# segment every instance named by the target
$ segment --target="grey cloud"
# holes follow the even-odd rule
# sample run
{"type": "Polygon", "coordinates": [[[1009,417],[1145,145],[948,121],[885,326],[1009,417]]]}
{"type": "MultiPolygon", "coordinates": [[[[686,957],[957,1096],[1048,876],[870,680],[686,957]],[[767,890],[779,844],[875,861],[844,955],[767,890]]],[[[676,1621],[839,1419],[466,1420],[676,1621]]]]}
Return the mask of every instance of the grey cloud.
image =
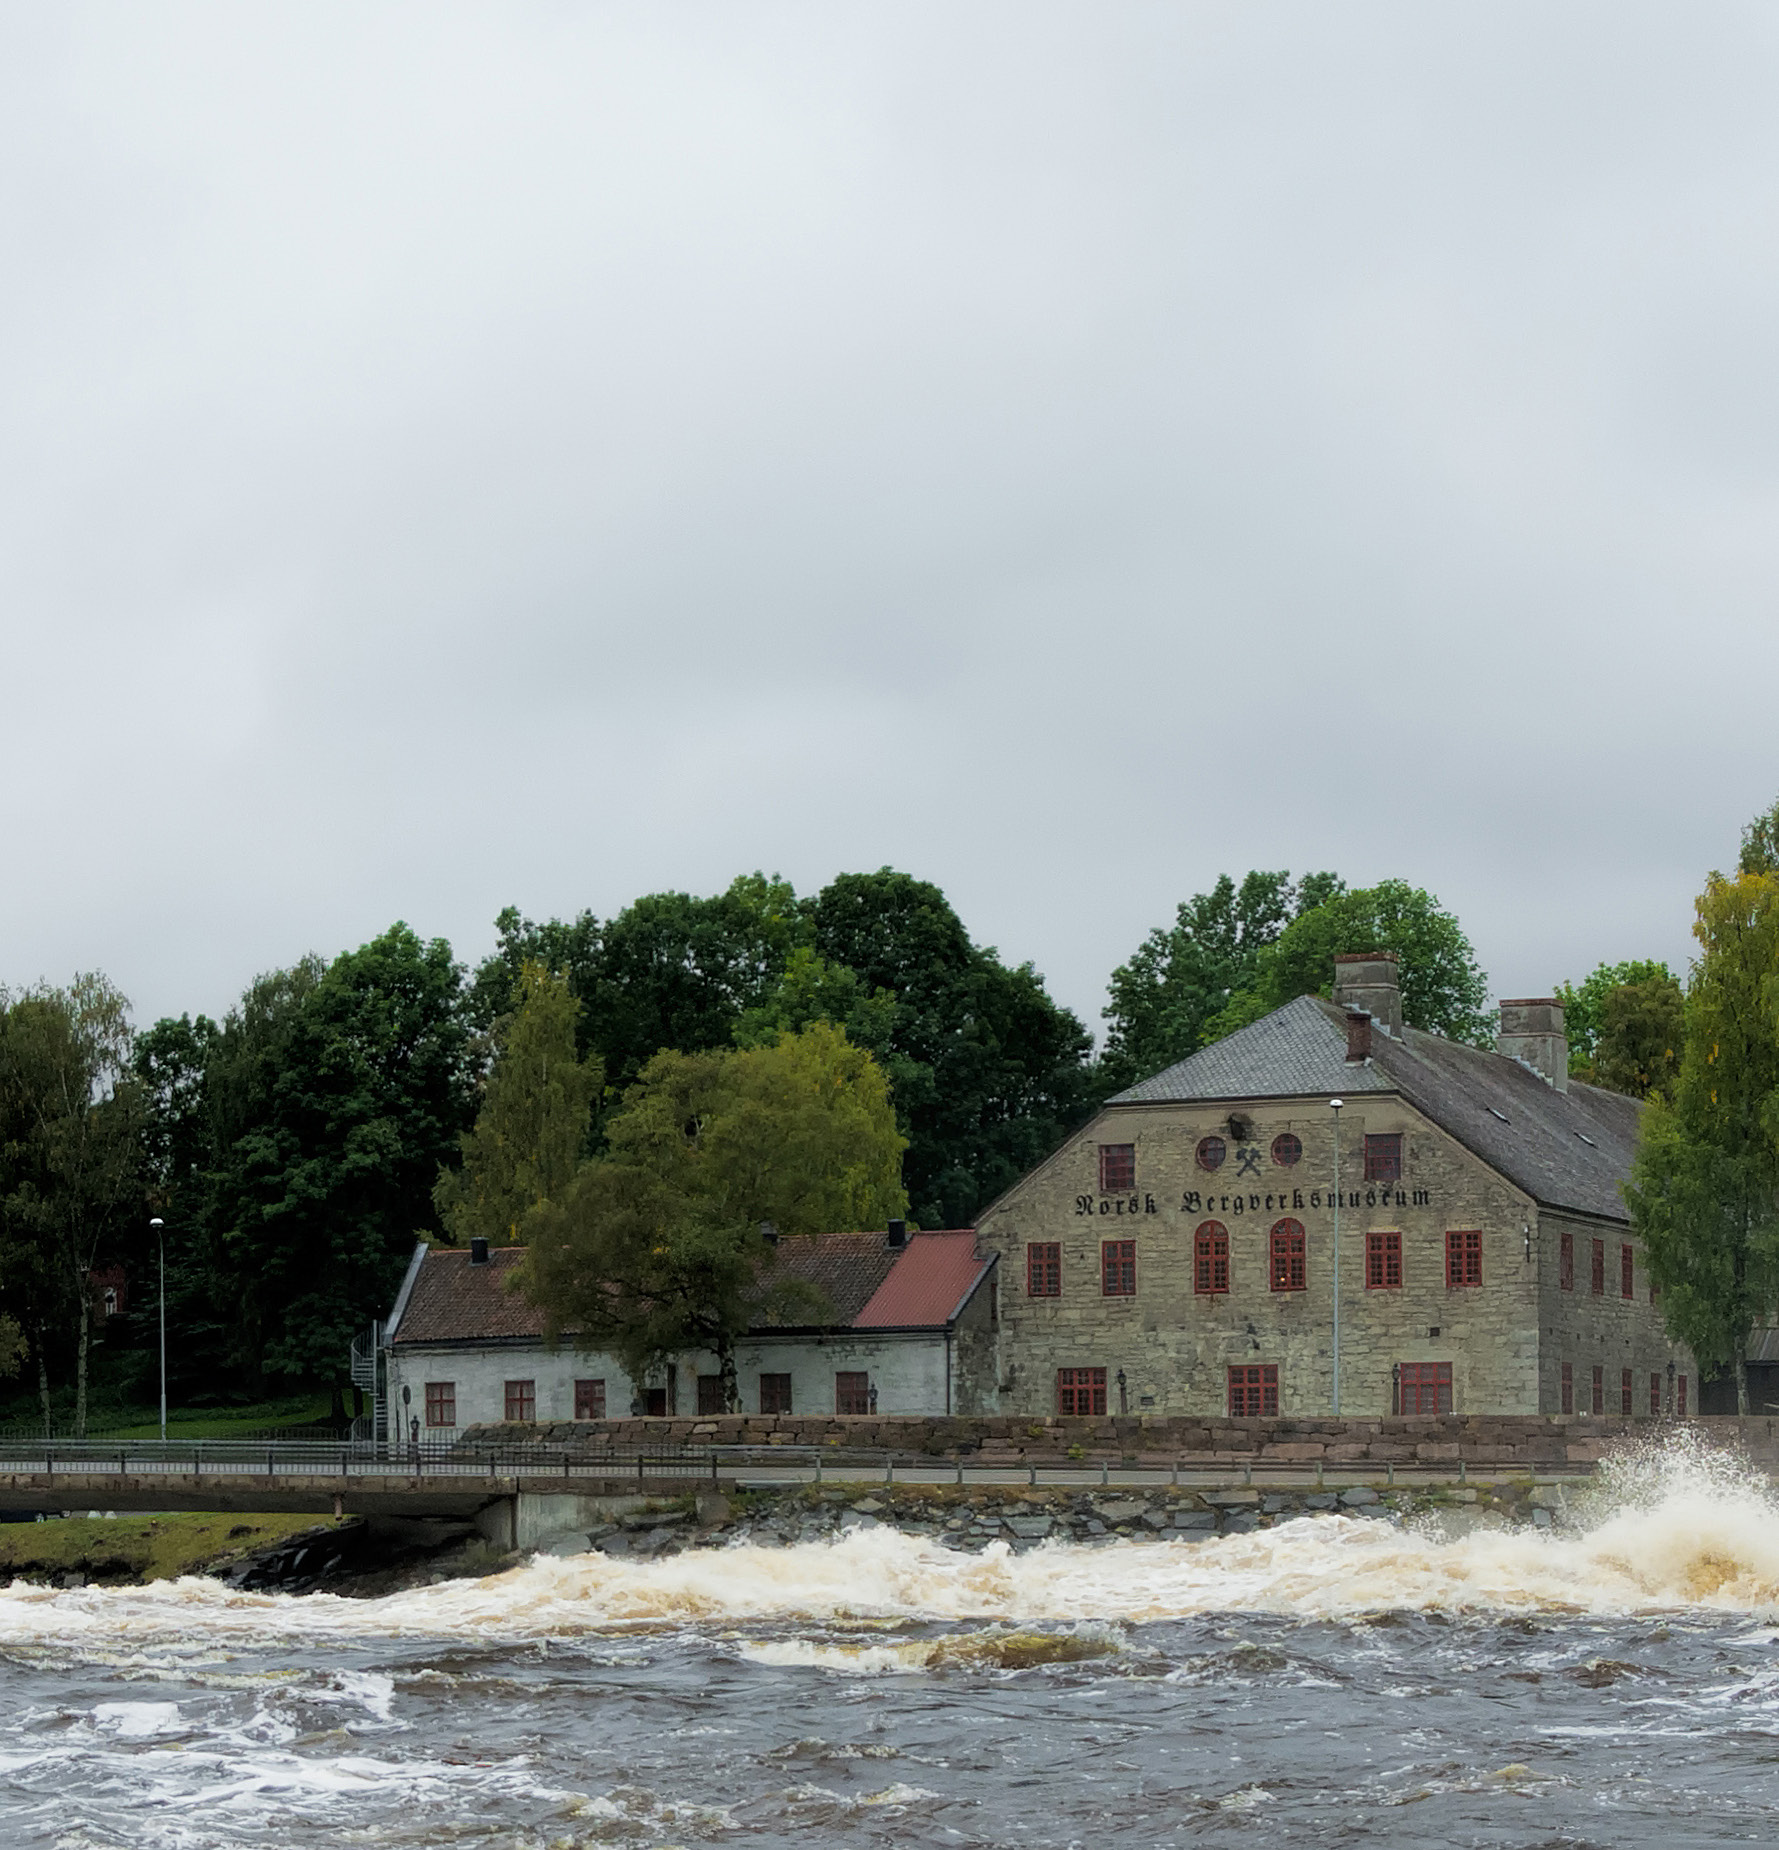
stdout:
{"type": "Polygon", "coordinates": [[[838,869],[895,862],[941,882],[980,936],[1038,964],[1090,1020],[1112,963],[1221,870],[1274,864],[1416,878],[1460,912],[1500,990],[1527,994],[1604,956],[1685,955],[1691,894],[1779,786],[1770,724],[1778,656],[1773,349],[1776,26],[1760,7],[1023,6],[70,7],[1,22],[0,589],[7,690],[0,809],[14,875],[0,894],[0,981],[104,965],[148,1014],[224,1004],[255,969],[357,941],[398,915],[476,955],[498,906],[607,912],[660,885],[707,890],[758,864],[813,888],[838,869]]]}

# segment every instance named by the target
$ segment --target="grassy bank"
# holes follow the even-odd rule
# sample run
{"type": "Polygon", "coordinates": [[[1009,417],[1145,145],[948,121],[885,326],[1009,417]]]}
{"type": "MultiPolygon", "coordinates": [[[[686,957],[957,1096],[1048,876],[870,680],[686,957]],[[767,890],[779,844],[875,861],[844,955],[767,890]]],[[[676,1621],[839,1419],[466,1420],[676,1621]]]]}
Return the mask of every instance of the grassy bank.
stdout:
{"type": "Polygon", "coordinates": [[[21,1578],[60,1585],[73,1573],[99,1584],[142,1583],[206,1571],[306,1530],[332,1524],[311,1514],[219,1514],[124,1515],[114,1519],[63,1517],[32,1523],[0,1524],[0,1579],[21,1578]]]}

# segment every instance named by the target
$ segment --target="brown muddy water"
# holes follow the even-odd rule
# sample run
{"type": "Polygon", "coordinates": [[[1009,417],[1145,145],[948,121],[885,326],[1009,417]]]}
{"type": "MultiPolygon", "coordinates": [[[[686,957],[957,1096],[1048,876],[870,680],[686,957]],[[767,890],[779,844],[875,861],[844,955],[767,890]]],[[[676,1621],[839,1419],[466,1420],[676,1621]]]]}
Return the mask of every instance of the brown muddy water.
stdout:
{"type": "Polygon", "coordinates": [[[1591,1514],[1570,1530],[1478,1532],[1460,1539],[1332,1513],[1226,1538],[961,1553],[881,1527],[815,1546],[716,1548],[643,1563],[587,1555],[371,1600],[243,1594],[198,1579],[129,1590],[0,1592],[0,1846],[206,1850],[328,1844],[518,1850],[601,1845],[1142,1847],[1168,1845],[1681,1846],[1779,1842],[1779,1509],[1763,1481],[1683,1441],[1615,1465],[1591,1514]]]}

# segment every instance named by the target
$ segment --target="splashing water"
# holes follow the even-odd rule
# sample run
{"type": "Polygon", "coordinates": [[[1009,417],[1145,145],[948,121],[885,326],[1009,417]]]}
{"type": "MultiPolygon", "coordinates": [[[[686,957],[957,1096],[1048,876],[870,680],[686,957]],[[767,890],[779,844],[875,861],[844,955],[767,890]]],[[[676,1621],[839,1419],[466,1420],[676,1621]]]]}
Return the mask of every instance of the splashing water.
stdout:
{"type": "Polygon", "coordinates": [[[1779,1618],[1779,1504],[1765,1478],[1685,1431],[1616,1455],[1559,1530],[1482,1530],[1451,1541],[1411,1526],[1337,1515],[1298,1518],[1264,1531],[1215,1539],[1101,1546],[1051,1543],[1019,1556],[999,1542],[973,1556],[886,1528],[854,1532],[833,1543],[695,1550],[649,1563],[600,1556],[542,1557],[507,1573],[363,1601],[327,1595],[247,1595],[198,1578],[127,1590],[54,1591],[17,1584],[0,1594],[0,1644],[83,1644],[112,1653],[176,1639],[190,1646],[437,1636],[507,1641],[639,1627],[738,1622],[991,1621],[1020,1626],[1097,1622],[1129,1625],[1241,1610],[1307,1620],[1345,1620],[1384,1610],[1491,1616],[1541,1610],[1606,1617],[1688,1609],[1779,1618]]]}

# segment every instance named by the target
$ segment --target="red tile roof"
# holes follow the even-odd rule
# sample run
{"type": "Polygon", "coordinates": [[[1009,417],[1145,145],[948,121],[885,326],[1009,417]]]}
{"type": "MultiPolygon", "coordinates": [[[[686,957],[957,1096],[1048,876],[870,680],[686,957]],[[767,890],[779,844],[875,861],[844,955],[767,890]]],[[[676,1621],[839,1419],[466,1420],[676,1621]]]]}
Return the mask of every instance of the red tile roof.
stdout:
{"type": "Polygon", "coordinates": [[[913,1233],[887,1277],[851,1322],[854,1328],[940,1328],[952,1321],[994,1262],[977,1254],[974,1230],[913,1233]]]}
{"type": "MultiPolygon", "coordinates": [[[[798,1278],[816,1287],[832,1307],[831,1314],[806,1326],[794,1325],[795,1313],[780,1327],[762,1317],[753,1326],[757,1332],[777,1327],[943,1329],[980,1282],[993,1260],[977,1258],[973,1230],[912,1234],[903,1249],[889,1248],[884,1232],[785,1237],[778,1243],[772,1273],[798,1278]]],[[[541,1340],[545,1334],[545,1314],[510,1283],[525,1254],[522,1247],[492,1248],[486,1266],[472,1266],[468,1251],[443,1247],[427,1248],[393,1339],[398,1346],[410,1344],[541,1340]]]]}

